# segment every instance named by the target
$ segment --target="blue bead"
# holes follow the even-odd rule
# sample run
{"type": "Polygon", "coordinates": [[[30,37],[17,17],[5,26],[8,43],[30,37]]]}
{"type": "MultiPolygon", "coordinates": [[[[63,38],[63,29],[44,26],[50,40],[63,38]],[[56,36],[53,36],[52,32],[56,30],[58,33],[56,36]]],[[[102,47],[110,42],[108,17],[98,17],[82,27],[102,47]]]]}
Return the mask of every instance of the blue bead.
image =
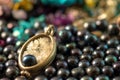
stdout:
{"type": "Polygon", "coordinates": [[[36,58],[32,55],[25,55],[22,60],[23,65],[26,66],[33,66],[33,65],[37,64],[36,58]]]}

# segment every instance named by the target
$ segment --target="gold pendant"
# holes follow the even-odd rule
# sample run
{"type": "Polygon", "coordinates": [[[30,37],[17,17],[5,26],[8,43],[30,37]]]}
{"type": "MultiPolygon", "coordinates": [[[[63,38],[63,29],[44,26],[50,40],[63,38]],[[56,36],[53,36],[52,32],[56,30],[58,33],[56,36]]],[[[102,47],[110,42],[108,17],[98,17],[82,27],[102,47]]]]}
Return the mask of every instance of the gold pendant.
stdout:
{"type": "Polygon", "coordinates": [[[18,60],[19,66],[22,71],[21,70],[21,75],[25,75],[29,76],[29,77],[35,73],[37,73],[41,70],[47,66],[54,60],[56,53],[55,54],[56,50],[56,43],[53,37],[54,32],[54,28],[53,25],[49,25],[45,30],[45,33],[41,33],[37,35],[34,36],[27,41],[25,43],[22,47],[18,57],[18,60]],[[32,66],[24,66],[22,62],[23,57],[29,54],[32,55],[36,58],[37,64],[36,64],[32,66]]]}

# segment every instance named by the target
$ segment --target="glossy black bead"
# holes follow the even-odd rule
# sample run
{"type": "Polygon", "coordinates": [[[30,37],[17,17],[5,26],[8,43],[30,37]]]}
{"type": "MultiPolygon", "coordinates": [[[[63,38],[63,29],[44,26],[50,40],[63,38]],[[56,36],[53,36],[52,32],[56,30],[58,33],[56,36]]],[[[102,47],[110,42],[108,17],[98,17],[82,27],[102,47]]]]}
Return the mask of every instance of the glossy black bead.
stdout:
{"type": "Polygon", "coordinates": [[[95,22],[85,22],[84,24],[84,28],[89,31],[93,31],[96,30],[96,26],[95,22]]]}
{"type": "Polygon", "coordinates": [[[69,76],[70,72],[68,69],[64,69],[62,68],[58,70],[57,75],[64,78],[69,76]]]}
{"type": "Polygon", "coordinates": [[[70,31],[64,30],[60,30],[58,34],[59,37],[62,43],[69,43],[71,41],[72,33],[70,31]]]}
{"type": "Polygon", "coordinates": [[[116,76],[118,77],[115,77],[111,80],[120,80],[120,76],[116,76]]]}
{"type": "Polygon", "coordinates": [[[119,56],[119,51],[117,49],[113,48],[109,48],[106,52],[107,55],[112,55],[119,56]]]}
{"type": "Polygon", "coordinates": [[[100,44],[96,49],[101,51],[105,51],[104,52],[108,49],[108,45],[104,44],[100,44]]]}
{"type": "Polygon", "coordinates": [[[78,65],[79,67],[84,68],[88,68],[86,67],[90,66],[90,62],[87,60],[81,60],[78,65]]]}
{"type": "Polygon", "coordinates": [[[113,76],[114,72],[113,67],[109,66],[104,66],[102,69],[102,73],[109,76],[113,76]]]}
{"type": "Polygon", "coordinates": [[[78,68],[74,68],[71,70],[72,76],[79,78],[85,74],[85,70],[84,72],[83,68],[77,67],[78,68]]]}
{"type": "Polygon", "coordinates": [[[74,77],[70,77],[65,80],[78,80],[74,77]]]}
{"type": "Polygon", "coordinates": [[[110,38],[111,37],[107,34],[102,34],[100,37],[101,41],[105,42],[109,40],[110,38]]]}
{"type": "Polygon", "coordinates": [[[57,51],[59,53],[65,54],[67,51],[67,47],[63,45],[60,45],[56,47],[58,48],[57,51]]]}
{"type": "Polygon", "coordinates": [[[109,35],[117,36],[119,33],[119,28],[117,24],[113,23],[114,24],[110,24],[108,27],[108,31],[109,35]]]}
{"type": "Polygon", "coordinates": [[[6,73],[5,71],[6,76],[10,77],[14,77],[18,76],[19,72],[19,69],[17,67],[13,66],[9,66],[8,68],[7,66],[6,73]]]}
{"type": "Polygon", "coordinates": [[[12,53],[8,55],[8,59],[10,59],[17,60],[18,56],[17,57],[17,53],[12,53]]]}
{"type": "Polygon", "coordinates": [[[6,42],[7,44],[11,44],[14,45],[15,44],[17,39],[15,37],[11,36],[10,36],[6,38],[6,42]]]}
{"type": "Polygon", "coordinates": [[[92,53],[92,57],[95,58],[104,58],[105,54],[103,51],[99,50],[96,50],[92,53]]]}
{"type": "Polygon", "coordinates": [[[48,80],[46,76],[42,75],[39,75],[35,77],[34,80],[48,80]]]}
{"type": "Polygon", "coordinates": [[[71,50],[71,55],[75,56],[79,56],[83,53],[82,52],[80,49],[76,48],[75,48],[71,50]]]}
{"type": "Polygon", "coordinates": [[[67,62],[65,61],[57,61],[56,63],[56,67],[59,68],[67,68],[68,66],[67,62]]]}
{"type": "Polygon", "coordinates": [[[85,30],[81,30],[77,32],[77,36],[80,40],[84,40],[84,36],[87,34],[89,34],[89,32],[85,30]]]}
{"type": "Polygon", "coordinates": [[[92,53],[94,49],[92,47],[88,46],[86,47],[84,47],[83,50],[84,53],[91,54],[92,53]]]}
{"type": "Polygon", "coordinates": [[[56,73],[56,69],[54,67],[50,66],[46,68],[45,71],[45,75],[48,76],[52,76],[56,73]]]}
{"type": "Polygon", "coordinates": [[[65,58],[65,56],[61,54],[57,54],[55,59],[58,60],[64,60],[65,58]]]}
{"type": "Polygon", "coordinates": [[[53,77],[49,80],[62,80],[64,79],[58,76],[55,77],[53,77]]]}
{"type": "Polygon", "coordinates": [[[26,80],[28,79],[24,76],[19,76],[14,79],[15,80],[26,80]]]}
{"type": "Polygon", "coordinates": [[[8,45],[4,47],[3,52],[6,56],[7,55],[13,52],[15,49],[13,45],[8,45]]]}
{"type": "Polygon", "coordinates": [[[96,77],[95,80],[109,80],[111,79],[107,76],[103,75],[100,75],[96,77]]]}
{"type": "Polygon", "coordinates": [[[2,33],[1,31],[0,37],[5,40],[9,35],[9,33],[5,31],[3,31],[2,33]]]}
{"type": "Polygon", "coordinates": [[[32,66],[37,64],[36,58],[32,55],[25,55],[22,60],[23,65],[26,66],[32,66]]]}
{"type": "Polygon", "coordinates": [[[86,60],[91,61],[92,57],[91,55],[87,54],[83,54],[80,56],[80,60],[86,60]]]}
{"type": "Polygon", "coordinates": [[[99,38],[98,40],[97,36],[90,34],[88,34],[84,36],[84,39],[86,43],[94,48],[98,46],[99,44],[99,38]]]}
{"type": "Polygon", "coordinates": [[[5,64],[6,67],[11,66],[17,66],[17,61],[15,60],[8,60],[5,64]]]}
{"type": "Polygon", "coordinates": [[[96,23],[97,29],[102,31],[106,31],[108,26],[108,24],[107,20],[103,19],[99,20],[97,20],[96,23]]]}
{"type": "Polygon", "coordinates": [[[114,63],[113,64],[113,68],[115,71],[115,73],[119,73],[120,71],[120,62],[119,61],[114,63]]]}
{"type": "Polygon", "coordinates": [[[89,76],[93,76],[94,77],[100,74],[100,69],[98,67],[94,66],[88,66],[90,67],[86,68],[86,72],[89,76]]]}
{"type": "Polygon", "coordinates": [[[77,66],[79,61],[77,57],[73,56],[69,56],[67,60],[69,67],[76,67],[77,66]]]}
{"type": "Polygon", "coordinates": [[[83,76],[83,78],[82,76],[80,80],[93,80],[93,78],[89,76],[83,76]]]}
{"type": "Polygon", "coordinates": [[[117,62],[117,58],[116,57],[112,55],[109,55],[105,57],[105,60],[106,64],[111,65],[116,62],[117,62]]]}
{"type": "Polygon", "coordinates": [[[119,40],[115,39],[111,39],[107,41],[108,46],[111,48],[117,48],[115,47],[119,45],[119,40]]]}
{"type": "Polygon", "coordinates": [[[106,64],[105,63],[104,60],[100,58],[97,58],[93,60],[92,63],[93,66],[102,67],[106,64]]]}
{"type": "Polygon", "coordinates": [[[66,27],[65,25],[65,30],[71,31],[71,33],[75,36],[76,36],[77,30],[77,28],[71,25],[67,25],[66,27]]]}
{"type": "Polygon", "coordinates": [[[73,49],[76,48],[76,43],[72,42],[73,43],[69,43],[65,45],[66,47],[68,52],[69,52],[73,49]]]}

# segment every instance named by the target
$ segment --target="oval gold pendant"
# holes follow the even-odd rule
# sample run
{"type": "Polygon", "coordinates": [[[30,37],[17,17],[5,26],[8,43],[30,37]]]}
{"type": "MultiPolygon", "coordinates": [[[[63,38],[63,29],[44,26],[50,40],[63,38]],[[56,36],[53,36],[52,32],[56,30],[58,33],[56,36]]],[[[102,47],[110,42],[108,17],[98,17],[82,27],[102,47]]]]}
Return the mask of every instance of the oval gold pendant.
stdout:
{"type": "Polygon", "coordinates": [[[26,74],[30,76],[30,74],[35,73],[44,68],[52,62],[55,57],[56,47],[56,43],[53,37],[54,29],[52,28],[54,28],[51,24],[50,26],[46,28],[45,33],[42,33],[34,36],[27,41],[25,43],[22,47],[18,57],[18,61],[19,65],[22,70],[21,74],[23,75],[27,75],[26,74]],[[24,56],[25,56],[27,55],[32,55],[36,58],[37,64],[36,64],[32,66],[24,66],[22,60],[24,56]]]}

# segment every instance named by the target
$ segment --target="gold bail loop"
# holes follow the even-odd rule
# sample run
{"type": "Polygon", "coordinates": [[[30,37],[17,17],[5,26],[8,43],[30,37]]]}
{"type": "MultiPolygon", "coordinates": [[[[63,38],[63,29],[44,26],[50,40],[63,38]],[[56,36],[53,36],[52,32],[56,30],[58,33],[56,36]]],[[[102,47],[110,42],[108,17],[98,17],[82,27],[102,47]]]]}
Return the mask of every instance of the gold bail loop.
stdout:
{"type": "Polygon", "coordinates": [[[45,32],[48,36],[49,35],[53,36],[54,34],[54,26],[53,25],[49,25],[49,26],[45,28],[45,32]]]}

